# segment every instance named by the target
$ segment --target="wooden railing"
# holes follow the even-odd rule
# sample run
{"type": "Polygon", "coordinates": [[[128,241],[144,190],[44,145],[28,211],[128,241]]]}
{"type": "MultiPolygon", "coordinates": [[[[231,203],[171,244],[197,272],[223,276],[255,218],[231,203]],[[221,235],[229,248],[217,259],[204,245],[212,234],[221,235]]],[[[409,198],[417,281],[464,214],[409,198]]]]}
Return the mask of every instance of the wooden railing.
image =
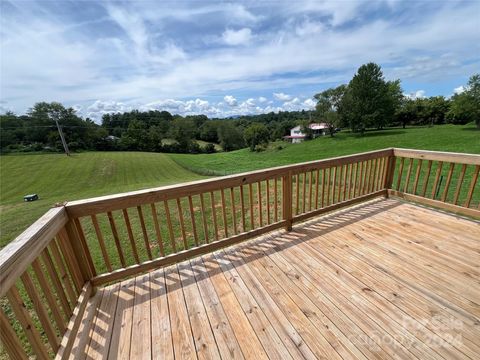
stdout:
{"type": "Polygon", "coordinates": [[[392,184],[389,188],[389,195],[398,196],[406,200],[419,202],[428,205],[438,207],[453,212],[474,217],[478,217],[480,205],[478,201],[473,201],[475,195],[480,196],[480,185],[478,181],[480,166],[480,155],[401,149],[394,148],[394,154],[397,164],[392,184]]]}
{"type": "Polygon", "coordinates": [[[0,252],[1,320],[1,341],[10,357],[23,359],[32,354],[40,358],[47,358],[57,354],[58,359],[67,356],[73,345],[73,338],[68,335],[77,331],[88,299],[96,286],[115,281],[236,243],[279,228],[291,229],[293,224],[321,214],[379,196],[397,196],[480,218],[479,204],[480,192],[477,180],[479,174],[480,156],[396,149],[386,149],[371,152],[269,169],[224,177],[73,202],[51,210],[0,252]]]}
{"type": "Polygon", "coordinates": [[[87,274],[83,272],[79,263],[77,235],[64,207],[58,207],[50,210],[22,234],[0,252],[0,292],[2,309],[0,313],[1,341],[7,353],[14,359],[27,359],[29,354],[34,354],[40,359],[50,358],[59,351],[64,334],[74,329],[71,319],[75,311],[81,311],[78,302],[89,297],[92,288],[87,274]]]}

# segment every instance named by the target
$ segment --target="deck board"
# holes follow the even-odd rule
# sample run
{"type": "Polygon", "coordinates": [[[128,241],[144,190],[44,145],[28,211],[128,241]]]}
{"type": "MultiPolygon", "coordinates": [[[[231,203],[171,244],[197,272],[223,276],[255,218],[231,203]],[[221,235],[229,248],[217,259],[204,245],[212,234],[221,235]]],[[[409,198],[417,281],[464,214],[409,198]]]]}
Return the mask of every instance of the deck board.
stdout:
{"type": "Polygon", "coordinates": [[[247,242],[99,289],[88,305],[73,348],[72,358],[237,359],[476,359],[480,353],[480,223],[434,210],[395,200],[387,199],[373,201],[318,218],[297,226],[290,232],[275,232],[247,242]]]}

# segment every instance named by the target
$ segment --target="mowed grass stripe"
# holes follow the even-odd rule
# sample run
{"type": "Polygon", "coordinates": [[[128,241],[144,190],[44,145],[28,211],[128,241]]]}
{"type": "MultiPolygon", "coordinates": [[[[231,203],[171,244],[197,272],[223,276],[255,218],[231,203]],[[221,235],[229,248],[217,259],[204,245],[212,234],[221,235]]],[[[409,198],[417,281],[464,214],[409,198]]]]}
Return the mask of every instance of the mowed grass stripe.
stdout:
{"type": "Polygon", "coordinates": [[[24,230],[54,204],[60,202],[110,194],[178,183],[200,179],[205,177],[191,172],[180,166],[165,154],[133,152],[92,152],[76,154],[70,157],[59,154],[15,155],[2,156],[0,161],[1,177],[1,188],[0,192],[1,206],[1,219],[0,224],[1,232],[0,247],[4,246],[24,230]],[[23,196],[30,193],[37,193],[40,198],[37,202],[23,203],[23,196]]]}

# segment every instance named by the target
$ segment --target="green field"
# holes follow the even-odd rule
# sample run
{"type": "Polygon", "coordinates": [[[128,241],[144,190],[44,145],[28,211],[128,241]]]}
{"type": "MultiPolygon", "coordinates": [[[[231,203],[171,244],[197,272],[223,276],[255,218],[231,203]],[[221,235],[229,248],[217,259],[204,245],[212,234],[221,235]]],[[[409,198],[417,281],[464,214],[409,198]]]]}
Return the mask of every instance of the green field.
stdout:
{"type": "Polygon", "coordinates": [[[339,133],[334,138],[324,137],[300,144],[289,144],[282,142],[271,144],[268,150],[258,153],[253,153],[245,149],[228,153],[205,154],[197,155],[144,153],[134,152],[97,152],[76,154],[70,157],[58,154],[14,155],[2,156],[0,160],[1,180],[1,219],[0,224],[1,232],[0,247],[2,247],[25,229],[55,203],[66,201],[188,181],[201,178],[205,175],[220,175],[360,152],[389,147],[399,147],[474,153],[480,153],[480,132],[472,125],[461,126],[445,125],[431,128],[392,129],[368,132],[363,138],[346,131],[339,133]],[[23,203],[23,196],[30,193],[39,193],[40,200],[29,203],[23,203]]]}
{"type": "Polygon", "coordinates": [[[0,160],[1,168],[1,223],[1,234],[0,247],[2,247],[25,229],[55,203],[109,194],[194,180],[203,177],[178,166],[167,154],[128,152],[92,152],[78,154],[68,157],[58,154],[16,155],[1,156],[0,160]],[[23,202],[23,196],[31,193],[38,193],[40,200],[27,203],[23,202]]]}
{"type": "Polygon", "coordinates": [[[474,153],[480,153],[480,131],[476,129],[474,124],[462,126],[458,125],[446,125],[431,127],[420,127],[403,129],[399,128],[368,132],[363,137],[347,131],[337,133],[334,138],[327,136],[299,144],[291,144],[283,142],[278,142],[270,145],[266,151],[253,153],[246,149],[225,153],[192,155],[176,154],[171,155],[174,160],[184,167],[200,174],[221,175],[277,166],[332,157],[390,147],[398,147],[429,150],[474,153]],[[284,149],[278,150],[279,145],[284,149]]]}

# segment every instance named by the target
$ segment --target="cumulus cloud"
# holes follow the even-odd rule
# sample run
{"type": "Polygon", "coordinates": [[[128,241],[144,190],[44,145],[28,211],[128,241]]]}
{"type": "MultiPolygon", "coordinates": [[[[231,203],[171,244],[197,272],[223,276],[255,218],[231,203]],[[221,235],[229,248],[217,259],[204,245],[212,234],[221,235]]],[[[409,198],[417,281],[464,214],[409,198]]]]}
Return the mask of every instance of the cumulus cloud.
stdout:
{"type": "Polygon", "coordinates": [[[298,97],[292,98],[291,100],[283,102],[280,106],[273,106],[267,101],[260,102],[253,98],[240,101],[230,95],[226,95],[223,102],[212,103],[207,100],[199,98],[186,100],[181,100],[169,98],[158,100],[143,104],[134,104],[119,102],[108,100],[97,100],[85,107],[80,106],[76,107],[79,115],[87,117],[99,122],[104,114],[120,113],[131,111],[137,109],[141,111],[167,111],[173,114],[178,114],[184,116],[202,114],[212,118],[222,118],[237,115],[252,115],[272,112],[309,110],[314,107],[314,102],[311,98],[303,100],[298,97]]]}
{"type": "Polygon", "coordinates": [[[261,95],[258,99],[258,102],[261,103],[265,103],[267,100],[268,99],[262,96],[261,95]]]}
{"type": "Polygon", "coordinates": [[[276,100],[283,101],[288,101],[292,99],[292,96],[281,92],[279,93],[273,93],[273,95],[276,100]]]}
{"type": "Polygon", "coordinates": [[[222,35],[222,39],[225,44],[233,46],[240,45],[245,45],[249,43],[251,39],[252,35],[251,29],[249,28],[243,28],[239,30],[226,29],[222,35]]]}
{"type": "Polygon", "coordinates": [[[224,98],[225,104],[226,102],[229,106],[233,106],[232,107],[237,105],[237,100],[234,96],[230,95],[225,95],[224,98]]]}
{"type": "Polygon", "coordinates": [[[312,99],[309,98],[309,99],[304,100],[303,104],[306,108],[307,109],[314,109],[317,103],[312,99]]]}
{"type": "Polygon", "coordinates": [[[463,93],[466,89],[465,86],[460,86],[455,88],[454,89],[454,94],[459,94],[463,93]]]}
{"type": "Polygon", "coordinates": [[[411,93],[405,94],[404,95],[406,98],[414,100],[417,99],[422,99],[426,97],[425,92],[424,90],[418,90],[416,91],[411,93]]]}

